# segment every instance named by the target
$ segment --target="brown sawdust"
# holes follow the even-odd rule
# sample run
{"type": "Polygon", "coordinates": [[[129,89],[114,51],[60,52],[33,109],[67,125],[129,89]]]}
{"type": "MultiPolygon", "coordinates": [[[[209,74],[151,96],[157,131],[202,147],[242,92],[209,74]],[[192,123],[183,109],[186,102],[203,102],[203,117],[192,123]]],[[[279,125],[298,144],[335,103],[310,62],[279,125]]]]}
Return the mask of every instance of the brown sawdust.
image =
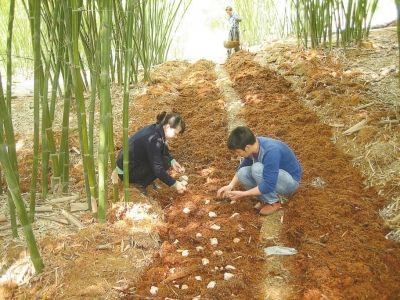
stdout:
{"type": "MultiPolygon", "coordinates": [[[[238,161],[226,149],[227,119],[220,93],[214,84],[215,76],[212,62],[200,61],[193,65],[183,62],[169,62],[155,71],[151,85],[144,94],[136,96],[130,107],[129,133],[153,121],[157,113],[163,110],[173,110],[181,112],[187,122],[187,132],[170,146],[175,156],[186,167],[189,178],[188,193],[177,195],[165,187],[160,193],[150,193],[165,209],[165,224],[159,224],[157,233],[149,224],[140,223],[134,224],[117,220],[113,209],[109,212],[107,225],[88,225],[95,222],[90,214],[81,220],[89,227],[75,235],[50,237],[40,242],[41,252],[46,264],[46,270],[25,290],[15,291],[15,287],[2,291],[8,298],[77,299],[91,299],[101,297],[136,299],[151,298],[150,287],[154,285],[159,288],[157,299],[168,297],[176,299],[188,298],[200,295],[209,299],[261,299],[261,278],[275,274],[263,274],[264,257],[262,252],[265,242],[260,242],[260,223],[249,198],[231,205],[228,199],[215,199],[216,188],[229,182],[238,161]],[[234,279],[224,282],[221,268],[229,264],[236,267],[234,279]],[[133,234],[132,227],[149,226],[152,235],[147,236],[133,234]],[[142,241],[121,254],[120,247],[121,239],[127,245],[132,241],[142,241]],[[112,249],[96,250],[96,245],[112,243],[112,249]],[[217,281],[216,289],[206,289],[209,280],[217,281]],[[215,247],[210,245],[210,237],[217,237],[219,244],[215,247]],[[211,262],[203,267],[200,260],[206,256],[211,262]],[[209,228],[212,224],[221,225],[220,232],[209,228]],[[154,252],[154,262],[142,273],[154,252]],[[217,212],[217,218],[208,218],[209,211],[217,212]],[[189,250],[189,256],[183,258],[181,250],[189,250]],[[224,251],[222,257],[214,254],[216,249],[224,251]],[[182,213],[185,207],[191,208],[189,214],[182,213]],[[235,237],[242,239],[238,244],[232,243],[235,237]],[[239,217],[229,218],[235,212],[239,212],[239,217]],[[203,251],[196,251],[196,246],[203,246],[203,251]],[[201,276],[203,281],[197,281],[193,276],[201,276]],[[182,284],[188,285],[189,289],[181,290],[182,284]],[[202,238],[196,238],[196,233],[202,233],[202,238]],[[161,247],[156,249],[159,239],[161,247]]],[[[400,297],[399,280],[400,254],[398,245],[384,239],[385,230],[377,212],[385,202],[373,188],[365,189],[360,172],[352,167],[351,157],[344,154],[331,142],[332,128],[321,123],[315,114],[300,103],[298,93],[307,93],[314,105],[332,108],[334,116],[347,125],[368,117],[372,125],[388,114],[387,110],[375,110],[370,107],[358,113],[345,113],[368,100],[357,91],[362,88],[354,73],[341,73],[342,67],[338,61],[316,51],[310,53],[298,52],[287,54],[286,61],[297,61],[295,71],[288,63],[286,72],[304,75],[307,81],[302,91],[274,72],[255,63],[251,54],[241,52],[234,55],[226,65],[237,91],[245,104],[242,114],[247,123],[258,134],[282,139],[290,145],[299,157],[304,169],[304,174],[300,189],[284,207],[285,219],[281,237],[285,244],[296,248],[300,254],[287,258],[294,290],[293,299],[394,299],[400,297]],[[314,187],[311,183],[317,176],[326,182],[323,188],[314,187]]],[[[383,129],[372,126],[357,132],[357,138],[363,146],[382,134],[383,129]]],[[[21,170],[25,190],[29,190],[30,153],[25,153],[21,170]]],[[[76,190],[83,192],[82,170],[77,163],[70,176],[76,180],[76,190]]],[[[120,128],[115,134],[116,152],[121,148],[122,134],[120,128]]],[[[137,203],[141,196],[135,191],[130,199],[137,203]]],[[[373,156],[378,161],[386,159],[373,156]]]]}
{"type": "Polygon", "coordinates": [[[233,205],[227,200],[215,199],[217,188],[227,183],[233,174],[236,162],[231,159],[225,145],[227,130],[226,112],[220,107],[220,93],[215,84],[214,64],[206,61],[199,61],[189,68],[178,88],[179,96],[175,103],[187,123],[187,130],[174,150],[177,159],[185,164],[189,178],[188,192],[178,196],[170,203],[168,190],[157,197],[162,203],[166,203],[165,216],[166,227],[160,228],[160,236],[163,242],[155,261],[142,277],[137,286],[137,294],[129,298],[140,299],[153,296],[149,292],[152,285],[159,288],[156,298],[162,299],[166,297],[179,298],[192,298],[198,295],[209,299],[246,298],[249,293],[255,298],[262,298],[259,279],[262,269],[263,256],[258,245],[260,225],[250,201],[241,201],[233,205]],[[228,264],[235,266],[237,270],[229,271],[236,276],[227,282],[222,278],[228,264]],[[211,280],[217,283],[215,289],[207,289],[207,285],[211,280]],[[218,232],[209,228],[214,223],[222,227],[218,232]],[[214,246],[210,245],[210,238],[218,238],[218,245],[214,246]],[[183,258],[181,250],[189,250],[189,256],[183,258]],[[201,262],[202,258],[208,258],[210,263],[204,266],[201,262]],[[212,210],[218,216],[211,219],[208,214],[212,210]],[[185,207],[190,209],[189,215],[182,212],[185,207]],[[222,256],[216,255],[215,250],[222,250],[222,256]],[[240,238],[240,243],[234,243],[233,238],[240,238]],[[239,213],[237,217],[230,218],[235,212],[239,213]],[[204,247],[199,252],[195,249],[199,246],[204,247]],[[194,276],[201,276],[201,281],[196,280],[194,276]],[[182,285],[187,285],[189,289],[182,289],[182,285]],[[200,233],[202,237],[195,237],[200,233]]]}
{"type": "Polygon", "coordinates": [[[243,113],[249,126],[255,129],[257,134],[270,136],[284,140],[292,147],[299,157],[304,169],[304,174],[300,189],[286,207],[286,218],[282,237],[288,244],[300,250],[298,255],[288,259],[293,282],[300,292],[292,298],[320,299],[325,296],[331,299],[354,299],[358,298],[381,299],[390,299],[399,297],[400,290],[398,285],[400,261],[399,245],[384,239],[384,228],[377,211],[383,204],[383,199],[372,189],[365,189],[359,172],[351,166],[351,158],[340,151],[330,142],[331,128],[321,123],[315,114],[304,108],[294,91],[281,89],[275,85],[279,80],[270,80],[275,75],[253,62],[253,55],[243,53],[232,58],[227,67],[232,77],[242,78],[234,81],[234,88],[241,93],[243,98],[248,93],[253,93],[254,86],[264,93],[258,97],[266,100],[257,104],[247,105],[243,113]],[[320,177],[328,184],[322,189],[314,188],[310,183],[314,177],[320,177]],[[242,80],[251,73],[252,82],[242,80]]]}

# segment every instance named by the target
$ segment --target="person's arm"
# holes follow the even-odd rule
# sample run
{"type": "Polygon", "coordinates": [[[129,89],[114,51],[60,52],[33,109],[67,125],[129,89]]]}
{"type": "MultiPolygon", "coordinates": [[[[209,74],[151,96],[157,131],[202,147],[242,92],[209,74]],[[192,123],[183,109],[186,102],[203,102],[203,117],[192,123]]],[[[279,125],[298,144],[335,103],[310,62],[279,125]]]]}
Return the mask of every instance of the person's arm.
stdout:
{"type": "Polygon", "coordinates": [[[164,146],[163,142],[159,139],[153,138],[147,144],[147,153],[150,164],[156,177],[169,186],[173,186],[176,182],[176,180],[168,174],[164,167],[162,156],[162,147],[164,146]]]}

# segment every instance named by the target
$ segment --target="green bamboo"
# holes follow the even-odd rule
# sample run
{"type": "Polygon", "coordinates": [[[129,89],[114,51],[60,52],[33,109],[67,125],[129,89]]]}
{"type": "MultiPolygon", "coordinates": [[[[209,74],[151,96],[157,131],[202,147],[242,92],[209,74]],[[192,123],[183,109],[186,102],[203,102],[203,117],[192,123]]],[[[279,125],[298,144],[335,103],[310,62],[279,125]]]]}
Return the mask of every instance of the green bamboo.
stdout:
{"type": "MultiPolygon", "coordinates": [[[[399,60],[399,70],[400,68],[400,0],[395,0],[396,7],[397,11],[397,34],[398,42],[399,60]]],[[[400,70],[398,73],[399,81],[399,85],[400,83],[400,70]]]]}
{"type": "Polygon", "coordinates": [[[127,22],[125,42],[125,52],[124,81],[123,104],[123,171],[124,197],[124,201],[127,202],[129,198],[129,146],[128,139],[129,131],[128,133],[129,127],[129,77],[131,64],[131,60],[133,55],[132,40],[133,23],[134,15],[133,0],[127,0],[127,7],[126,11],[127,15],[127,22]]]}
{"type": "Polygon", "coordinates": [[[39,111],[40,107],[40,94],[42,75],[41,71],[42,69],[41,57],[40,44],[40,20],[41,0],[30,0],[31,14],[33,11],[33,40],[34,62],[34,135],[33,158],[30,194],[30,214],[29,212],[30,221],[33,222],[35,213],[36,191],[38,168],[39,141],[40,119],[39,111]]]}
{"type": "Polygon", "coordinates": [[[15,0],[10,0],[9,18],[8,22],[7,41],[7,78],[6,99],[7,106],[8,110],[11,115],[11,96],[12,74],[12,46],[13,26],[14,18],[15,4],[15,0]]]}
{"type": "MultiPolygon", "coordinates": [[[[80,16],[81,12],[80,8],[81,2],[77,0],[72,0],[72,6],[71,19],[66,17],[67,22],[66,27],[70,32],[67,36],[71,36],[69,49],[72,62],[71,70],[75,96],[77,104],[77,113],[79,128],[79,132],[81,144],[82,159],[88,182],[87,181],[90,191],[90,195],[86,195],[88,196],[96,198],[97,191],[94,168],[94,162],[92,157],[89,152],[88,137],[87,120],[84,96],[83,93],[83,83],[80,68],[79,40],[80,16]]],[[[91,201],[89,198],[88,201],[89,206],[91,205],[91,201]]]]}
{"type": "Polygon", "coordinates": [[[37,273],[41,272],[44,266],[38,250],[32,229],[21,194],[19,186],[18,171],[12,161],[12,154],[10,154],[9,141],[5,142],[4,131],[8,141],[8,139],[13,131],[13,128],[10,115],[7,109],[2,86],[1,73],[0,74],[0,163],[5,175],[9,193],[17,211],[18,217],[23,229],[28,249],[30,253],[33,264],[37,273]]]}
{"type": "MultiPolygon", "coordinates": [[[[7,39],[7,63],[6,70],[7,74],[6,101],[6,107],[11,117],[11,105],[12,83],[12,45],[13,29],[15,6],[15,0],[11,0],[10,3],[8,24],[7,39]]],[[[11,198],[11,196],[8,192],[8,202],[11,224],[13,237],[17,237],[18,235],[16,219],[15,206],[11,198]]],[[[11,148],[10,149],[12,165],[14,166],[14,170],[17,170],[17,160],[16,156],[14,135],[12,132],[12,139],[10,134],[9,136],[10,140],[8,144],[11,148]]],[[[18,175],[16,178],[18,179],[18,175]]]]}
{"type": "Polygon", "coordinates": [[[100,118],[99,141],[98,169],[99,175],[98,185],[99,187],[99,201],[98,216],[99,222],[103,223],[106,221],[107,199],[107,180],[108,160],[109,132],[110,128],[109,123],[109,113],[111,106],[110,95],[109,97],[110,89],[109,79],[110,73],[111,35],[112,13],[112,6],[109,0],[100,0],[100,20],[101,62],[100,85],[100,118]]]}
{"type": "Polygon", "coordinates": [[[68,69],[66,69],[64,79],[65,77],[65,85],[63,114],[62,129],[59,154],[59,159],[61,167],[61,178],[62,190],[64,193],[68,193],[69,183],[69,139],[68,141],[69,135],[69,124],[70,110],[72,91],[71,79],[71,75],[68,69]]]}

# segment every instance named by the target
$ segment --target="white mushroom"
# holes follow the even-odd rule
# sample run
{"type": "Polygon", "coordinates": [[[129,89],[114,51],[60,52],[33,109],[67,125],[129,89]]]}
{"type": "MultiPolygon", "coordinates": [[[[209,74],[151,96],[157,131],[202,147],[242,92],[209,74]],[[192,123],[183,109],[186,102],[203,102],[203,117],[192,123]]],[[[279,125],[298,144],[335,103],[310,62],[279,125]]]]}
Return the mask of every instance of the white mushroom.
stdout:
{"type": "Polygon", "coordinates": [[[195,278],[197,281],[201,281],[202,279],[202,277],[200,276],[195,276],[195,278]]]}
{"type": "Polygon", "coordinates": [[[217,238],[210,238],[210,241],[211,245],[217,245],[218,243],[218,242],[217,238]]]}
{"type": "Polygon", "coordinates": [[[214,281],[210,281],[207,286],[208,289],[212,289],[216,286],[216,282],[214,281]]]}
{"type": "Polygon", "coordinates": [[[184,290],[188,289],[188,286],[185,284],[184,283],[181,287],[182,290],[184,290]]]}
{"type": "Polygon", "coordinates": [[[234,274],[226,272],[225,274],[224,272],[224,280],[229,280],[233,278],[234,276],[234,274]]]}
{"type": "Polygon", "coordinates": [[[202,234],[200,233],[196,233],[196,238],[201,238],[202,236],[202,234]]]}
{"type": "Polygon", "coordinates": [[[197,246],[196,248],[197,252],[199,252],[205,249],[203,248],[205,247],[199,246],[197,246]]]}
{"type": "Polygon", "coordinates": [[[186,206],[183,210],[183,211],[185,214],[189,214],[190,213],[190,209],[187,207],[186,206]]]}
{"type": "Polygon", "coordinates": [[[217,256],[222,256],[223,255],[223,251],[219,250],[217,250],[212,253],[217,256]]]}
{"type": "Polygon", "coordinates": [[[210,218],[214,218],[218,216],[217,215],[215,212],[210,211],[208,214],[210,218]]]}
{"type": "Polygon", "coordinates": [[[187,257],[189,254],[189,250],[183,250],[182,252],[182,256],[187,257]]]}
{"type": "Polygon", "coordinates": [[[218,224],[214,224],[210,226],[210,229],[216,230],[220,230],[221,226],[217,225],[218,224]]]}
{"type": "Polygon", "coordinates": [[[229,217],[232,218],[233,218],[239,215],[240,214],[236,212],[236,213],[233,214],[229,217]]]}
{"type": "Polygon", "coordinates": [[[205,265],[209,264],[209,259],[205,258],[202,258],[202,264],[205,265]]]}
{"type": "Polygon", "coordinates": [[[236,268],[235,267],[231,265],[229,265],[225,266],[225,269],[228,270],[235,270],[236,268]]]}
{"type": "Polygon", "coordinates": [[[210,203],[210,200],[208,198],[206,201],[205,199],[205,203],[206,205],[210,203]]]}
{"type": "Polygon", "coordinates": [[[153,295],[157,294],[158,290],[158,287],[154,286],[151,286],[150,291],[151,294],[153,295]]]}
{"type": "Polygon", "coordinates": [[[239,243],[240,242],[240,238],[234,238],[233,241],[235,243],[239,243]]]}

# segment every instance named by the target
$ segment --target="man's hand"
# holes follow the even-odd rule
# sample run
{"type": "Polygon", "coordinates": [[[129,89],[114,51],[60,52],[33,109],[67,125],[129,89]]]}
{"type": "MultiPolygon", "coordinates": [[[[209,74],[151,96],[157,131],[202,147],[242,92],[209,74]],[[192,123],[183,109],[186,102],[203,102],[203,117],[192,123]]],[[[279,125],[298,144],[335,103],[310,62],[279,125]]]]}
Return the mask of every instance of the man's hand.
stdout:
{"type": "Polygon", "coordinates": [[[228,192],[230,192],[231,191],[233,187],[229,184],[229,185],[224,186],[220,188],[217,192],[217,197],[226,197],[228,192]]]}
{"type": "Polygon", "coordinates": [[[176,160],[172,160],[171,165],[174,170],[179,173],[183,173],[185,172],[185,168],[180,165],[176,160]]]}
{"type": "Polygon", "coordinates": [[[243,191],[230,191],[225,193],[226,197],[230,198],[232,200],[236,200],[240,198],[245,196],[245,192],[243,191]]]}

